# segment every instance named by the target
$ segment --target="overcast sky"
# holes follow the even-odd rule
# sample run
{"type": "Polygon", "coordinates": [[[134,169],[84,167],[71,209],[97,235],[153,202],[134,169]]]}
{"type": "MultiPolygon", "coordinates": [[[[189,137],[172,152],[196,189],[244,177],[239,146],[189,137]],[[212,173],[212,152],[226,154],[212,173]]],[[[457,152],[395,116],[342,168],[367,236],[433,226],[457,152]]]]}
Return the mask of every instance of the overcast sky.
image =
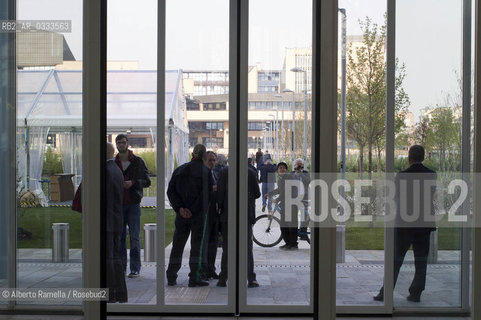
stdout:
{"type": "MultiPolygon", "coordinates": [[[[417,115],[420,108],[443,103],[445,95],[458,93],[456,72],[460,75],[461,65],[462,31],[461,26],[462,0],[397,0],[396,54],[400,62],[405,63],[407,72],[404,86],[411,99],[411,110],[417,115]]],[[[168,69],[228,70],[228,36],[229,0],[172,0],[167,2],[167,22],[166,65],[168,69]]],[[[249,39],[249,65],[260,63],[264,69],[281,69],[286,47],[311,47],[312,0],[252,0],[250,4],[249,39]]],[[[109,0],[108,5],[108,60],[137,60],[141,69],[156,69],[157,19],[157,0],[109,0]]],[[[18,0],[18,19],[51,19],[72,20],[72,33],[64,35],[76,59],[82,60],[82,0],[18,0]]],[[[379,24],[383,24],[386,0],[339,0],[339,7],[346,8],[348,18],[347,25],[348,35],[360,34],[358,20],[368,16],[379,24]]]]}

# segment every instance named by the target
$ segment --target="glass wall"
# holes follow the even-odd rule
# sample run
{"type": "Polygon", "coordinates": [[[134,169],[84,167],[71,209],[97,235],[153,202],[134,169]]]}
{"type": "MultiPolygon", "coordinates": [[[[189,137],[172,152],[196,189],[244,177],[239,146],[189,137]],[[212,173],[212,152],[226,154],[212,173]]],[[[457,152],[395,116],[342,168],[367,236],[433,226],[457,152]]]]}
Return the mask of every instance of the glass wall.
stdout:
{"type": "MultiPolygon", "coordinates": [[[[462,160],[461,135],[470,132],[462,132],[463,104],[463,68],[463,36],[463,1],[405,1],[396,3],[396,57],[398,65],[396,78],[403,80],[403,91],[397,86],[396,91],[398,99],[406,98],[409,102],[404,112],[404,127],[397,137],[397,152],[401,153],[408,145],[417,144],[425,146],[426,152],[425,166],[438,172],[438,195],[446,201],[436,203],[436,213],[440,219],[437,223],[438,230],[431,233],[425,288],[420,298],[420,303],[411,302],[407,297],[418,296],[415,289],[417,282],[413,279],[416,268],[412,251],[407,254],[394,290],[394,308],[432,307],[461,307],[462,235],[461,227],[450,222],[447,211],[456,199],[447,194],[447,186],[452,180],[461,178],[462,160]],[[415,31],[416,37],[412,36],[415,31]]],[[[402,170],[408,166],[406,159],[397,166],[402,170]]],[[[470,90],[464,94],[470,94],[470,90]]]]}
{"type": "MultiPolygon", "coordinates": [[[[130,304],[157,304],[157,271],[155,237],[155,231],[157,219],[156,209],[156,143],[157,109],[157,1],[145,1],[135,6],[123,1],[108,1],[107,55],[107,139],[115,148],[115,164],[123,171],[124,183],[122,201],[122,211],[117,231],[113,229],[108,231],[116,232],[121,230],[119,256],[125,276],[116,281],[122,283],[120,293],[112,302],[126,302],[130,304]],[[127,294],[123,292],[124,280],[127,294]]],[[[180,81],[178,73],[173,73],[172,80],[174,87],[180,81]]],[[[107,228],[114,228],[115,222],[110,226],[107,220],[107,228]]]]}
{"type": "MultiPolygon", "coordinates": [[[[35,32],[24,28],[16,33],[17,55],[16,164],[17,219],[16,286],[20,288],[82,288],[82,216],[77,212],[72,211],[71,206],[75,191],[82,178],[80,161],[81,157],[82,103],[81,68],[82,52],[82,1],[46,1],[17,1],[17,20],[31,21],[22,25],[34,25],[35,32]]],[[[18,300],[16,304],[70,304],[81,305],[81,301],[46,300],[41,298],[31,301],[18,300]]]]}
{"type": "Polygon", "coordinates": [[[345,189],[343,198],[348,201],[351,211],[342,218],[345,210],[339,207],[339,223],[336,229],[337,236],[336,255],[337,270],[336,283],[336,300],[338,306],[383,306],[383,301],[372,300],[383,285],[384,269],[384,224],[381,219],[384,213],[377,194],[380,189],[379,183],[385,179],[386,109],[386,54],[386,1],[368,1],[344,0],[339,2],[338,29],[338,91],[339,95],[338,106],[338,162],[339,178],[347,180],[350,188],[345,189]],[[365,198],[364,204],[360,204],[361,196],[365,198]]]}
{"type": "Polygon", "coordinates": [[[162,205],[161,216],[164,244],[161,276],[164,278],[162,292],[165,305],[170,311],[177,305],[206,305],[212,311],[212,305],[228,305],[228,293],[235,287],[235,279],[228,278],[227,249],[234,250],[235,244],[227,234],[228,219],[231,215],[227,211],[227,169],[229,153],[229,54],[229,2],[222,0],[196,1],[192,0],[166,1],[166,58],[165,91],[166,95],[165,114],[165,179],[161,192],[166,191],[166,201],[162,205]],[[171,80],[173,72],[178,72],[180,80],[177,84],[171,80]],[[171,105],[166,102],[169,95],[173,96],[171,105]]]}
{"type": "Polygon", "coordinates": [[[310,306],[312,301],[311,260],[313,245],[310,241],[308,187],[310,179],[311,142],[312,42],[312,3],[308,1],[263,1],[249,2],[249,47],[248,92],[249,96],[248,127],[248,149],[252,172],[257,176],[258,182],[254,184],[248,183],[248,197],[254,197],[257,186],[260,192],[257,199],[249,198],[248,227],[253,223],[253,268],[241,266],[243,272],[247,271],[247,306],[287,305],[292,306],[310,306]],[[292,222],[286,219],[285,191],[284,186],[288,179],[302,184],[299,190],[305,197],[305,206],[294,211],[292,222]],[[297,169],[294,173],[294,162],[297,169]]]}
{"type": "MultiPolygon", "coordinates": [[[[111,270],[107,261],[107,286],[112,272],[125,287],[122,296],[110,300],[109,312],[142,311],[177,313],[261,313],[265,312],[311,314],[315,308],[316,279],[325,284],[327,274],[314,274],[313,270],[325,270],[328,262],[312,261],[316,251],[306,219],[311,209],[308,196],[289,219],[282,202],[283,183],[291,179],[300,195],[306,194],[311,171],[312,96],[321,89],[312,87],[312,1],[251,1],[247,15],[239,14],[241,23],[249,20],[247,92],[234,91],[236,99],[229,99],[229,67],[230,40],[242,43],[244,34],[234,32],[230,19],[247,7],[244,1],[233,11],[226,0],[186,0],[166,1],[165,62],[157,62],[157,1],[149,0],[133,6],[125,1],[108,1],[107,136],[102,138],[113,144],[115,160],[109,162],[116,170],[118,195],[123,207],[114,232],[107,218],[106,240],[113,239],[116,263],[111,270]],[[235,195],[228,191],[228,151],[245,150],[242,145],[229,146],[229,137],[238,132],[237,123],[245,123],[247,150],[239,159],[248,156],[248,187],[235,195]],[[246,212],[228,212],[227,198],[248,202],[246,212]],[[158,103],[158,64],[161,72],[162,103],[158,103]],[[232,108],[247,110],[247,124],[243,114],[238,120],[232,108]],[[244,93],[249,97],[243,106],[230,105],[234,100],[242,102],[244,93]]],[[[462,53],[469,48],[463,40],[463,1],[404,1],[395,3],[396,66],[387,72],[386,3],[378,0],[339,2],[339,91],[338,178],[346,179],[351,188],[343,194],[353,209],[351,217],[336,227],[336,301],[342,313],[367,312],[371,313],[457,311],[469,307],[469,235],[461,225],[450,223],[447,213],[460,193],[449,193],[450,182],[461,178],[472,155],[461,143],[471,132],[473,123],[462,125],[472,104],[466,83],[470,67],[462,53]],[[427,258],[407,249],[406,255],[397,253],[400,235],[394,232],[394,243],[388,241],[391,230],[386,229],[378,182],[385,180],[389,146],[394,145],[394,173],[409,168],[408,148],[416,143],[426,149],[425,166],[437,172],[436,210],[437,230],[429,233],[423,243],[427,258]],[[387,80],[394,70],[394,126],[386,129],[387,80]],[[380,289],[393,274],[390,257],[403,261],[390,303],[391,292],[382,295],[380,289]],[[387,141],[386,132],[394,131],[395,141],[387,141]],[[360,195],[356,193],[356,183],[364,186],[360,195]]],[[[0,32],[0,100],[5,102],[0,111],[1,151],[7,156],[0,159],[0,181],[9,181],[0,196],[0,286],[27,289],[52,288],[82,288],[82,223],[86,217],[72,210],[73,198],[82,180],[82,91],[82,0],[19,0],[0,3],[0,20],[38,21],[34,30],[26,28],[13,33],[0,32]]],[[[18,300],[9,304],[22,307],[66,305],[68,310],[80,310],[83,301],[55,299],[18,300]]],[[[107,172],[107,196],[111,190],[112,176],[107,172]]],[[[3,309],[9,300],[3,299],[0,304],[3,309]]],[[[236,63],[246,64],[241,55],[236,63]]]]}

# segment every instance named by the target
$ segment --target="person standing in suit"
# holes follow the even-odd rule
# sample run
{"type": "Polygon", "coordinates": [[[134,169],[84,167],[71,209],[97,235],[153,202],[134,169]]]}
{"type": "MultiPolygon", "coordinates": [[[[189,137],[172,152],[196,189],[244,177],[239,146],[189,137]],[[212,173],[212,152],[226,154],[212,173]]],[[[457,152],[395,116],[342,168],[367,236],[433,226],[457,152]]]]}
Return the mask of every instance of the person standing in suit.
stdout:
{"type": "Polygon", "coordinates": [[[185,245],[190,235],[191,237],[191,246],[189,262],[190,269],[188,287],[208,286],[209,283],[201,279],[202,248],[205,244],[205,231],[204,226],[208,212],[209,206],[212,200],[212,194],[214,182],[210,170],[203,164],[206,157],[206,149],[204,145],[199,144],[194,147],[191,161],[178,167],[173,173],[167,189],[167,195],[170,203],[176,214],[175,223],[175,227],[168,267],[166,272],[167,282],[168,286],[173,286],[177,284],[177,274],[181,267],[182,263],[182,257],[185,245]]]}
{"type": "Polygon", "coordinates": [[[215,261],[217,252],[218,238],[218,222],[217,205],[215,201],[217,190],[217,173],[215,173],[214,169],[217,157],[215,152],[211,151],[207,151],[205,160],[204,161],[204,165],[210,169],[214,185],[210,197],[212,199],[209,203],[206,225],[205,238],[206,243],[203,247],[202,272],[201,270],[203,280],[218,279],[218,275],[215,271],[215,261]]]}
{"type": "Polygon", "coordinates": [[[106,152],[107,163],[106,166],[106,258],[107,280],[107,286],[109,289],[109,303],[113,303],[118,302],[123,303],[127,302],[128,297],[125,279],[125,273],[122,261],[120,255],[120,249],[121,237],[123,230],[123,211],[122,207],[124,187],[124,178],[122,172],[115,162],[114,157],[115,148],[112,143],[107,143],[106,152]]]}
{"type": "MultiPolygon", "coordinates": [[[[430,233],[436,229],[434,215],[434,201],[435,185],[437,177],[436,172],[424,166],[422,163],[425,157],[425,151],[423,147],[419,145],[414,145],[409,149],[408,158],[410,167],[396,175],[395,182],[396,191],[395,196],[396,208],[396,212],[394,232],[394,254],[393,287],[396,285],[397,279],[406,254],[412,244],[414,254],[415,264],[415,274],[410,286],[407,300],[413,302],[420,302],[420,297],[425,288],[427,265],[427,261],[430,244],[430,233]]],[[[384,285],[377,295],[372,298],[377,301],[384,301],[384,285]]]]}
{"type": "MultiPolygon", "coordinates": [[[[228,167],[226,167],[220,171],[217,183],[217,201],[220,212],[220,227],[223,239],[224,239],[222,247],[221,270],[217,286],[225,288],[228,274],[227,260],[228,240],[228,167]]],[[[247,250],[247,270],[248,288],[260,287],[256,279],[256,274],[254,270],[253,243],[253,238],[252,227],[255,222],[255,200],[259,198],[261,195],[260,189],[257,180],[257,174],[255,169],[248,167],[248,209],[247,216],[248,222],[247,233],[248,231],[247,239],[248,243],[247,250]]]]}

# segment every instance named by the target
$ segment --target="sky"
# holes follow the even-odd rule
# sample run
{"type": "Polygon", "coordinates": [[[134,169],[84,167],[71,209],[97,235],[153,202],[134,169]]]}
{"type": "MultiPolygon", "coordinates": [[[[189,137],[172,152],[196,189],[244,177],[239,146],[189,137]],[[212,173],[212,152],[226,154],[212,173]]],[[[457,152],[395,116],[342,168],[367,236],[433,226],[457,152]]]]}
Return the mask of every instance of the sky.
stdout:
{"type": "MultiPolygon", "coordinates": [[[[410,110],[417,116],[421,107],[442,105],[446,95],[459,95],[457,80],[461,70],[462,28],[462,0],[404,0],[396,2],[396,56],[406,67],[407,75],[403,85],[411,100],[410,110]]],[[[166,69],[203,70],[228,70],[229,0],[167,0],[166,59],[166,69]]],[[[249,27],[249,65],[260,63],[263,69],[281,69],[286,48],[311,46],[312,0],[252,0],[250,4],[249,27]]],[[[157,0],[108,0],[108,60],[138,61],[140,69],[149,70],[156,69],[157,59],[157,0]]],[[[64,35],[76,59],[82,60],[82,0],[18,0],[18,19],[51,19],[72,20],[72,32],[64,35]]],[[[347,35],[361,35],[358,21],[368,16],[376,23],[383,24],[387,0],[339,0],[339,6],[347,9],[347,35]]]]}

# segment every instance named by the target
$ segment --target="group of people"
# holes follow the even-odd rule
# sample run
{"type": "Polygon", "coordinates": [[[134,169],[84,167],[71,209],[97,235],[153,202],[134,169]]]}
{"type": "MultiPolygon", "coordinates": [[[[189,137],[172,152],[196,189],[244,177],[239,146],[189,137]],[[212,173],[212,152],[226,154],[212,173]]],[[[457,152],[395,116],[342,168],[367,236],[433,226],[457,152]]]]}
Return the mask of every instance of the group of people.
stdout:
{"type": "MultiPolygon", "coordinates": [[[[209,286],[209,279],[218,279],[217,286],[223,287],[227,286],[228,216],[228,169],[226,157],[206,150],[205,145],[199,144],[194,147],[191,161],[180,166],[173,173],[168,186],[167,195],[172,207],[176,214],[172,248],[166,273],[168,286],[177,285],[177,274],[181,267],[182,256],[186,242],[191,236],[191,248],[189,262],[189,287],[209,286]],[[222,253],[220,274],[216,274],[215,263],[220,233],[222,237],[222,253]]],[[[143,196],[143,189],[151,185],[145,162],[130,151],[127,136],[122,133],[115,138],[118,154],[114,159],[114,145],[107,143],[106,189],[107,213],[106,245],[107,249],[107,285],[109,289],[109,302],[127,302],[127,292],[125,282],[127,263],[126,234],[128,229],[130,237],[130,278],[138,277],[141,269],[140,254],[140,203],[143,196]]],[[[436,173],[423,165],[425,153],[423,146],[415,145],[409,149],[409,168],[397,174],[395,181],[396,224],[394,230],[394,286],[406,253],[412,244],[415,261],[415,274],[409,290],[408,301],[419,302],[426,283],[427,258],[429,250],[430,233],[436,229],[434,221],[425,217],[434,215],[433,193],[435,189],[436,173]],[[416,220],[403,221],[400,217],[409,217],[416,209],[416,205],[425,210],[416,220]],[[421,182],[421,188],[415,186],[421,182]]],[[[291,215],[287,218],[286,182],[290,180],[292,198],[302,197],[305,207],[299,210],[307,211],[310,177],[303,159],[295,159],[291,173],[286,162],[279,162],[276,166],[267,151],[264,155],[259,148],[255,158],[248,158],[248,236],[247,287],[258,287],[254,266],[252,226],[255,222],[256,201],[261,195],[258,183],[262,183],[262,211],[267,209],[272,212],[272,197],[277,195],[276,203],[280,210],[282,237],[285,243],[280,249],[293,250],[298,248],[298,237],[305,241],[308,218],[302,219],[300,233],[298,227],[298,207],[290,208],[291,215]]],[[[384,286],[373,300],[384,301],[384,286]]]]}
{"type": "MultiPolygon", "coordinates": [[[[395,286],[407,251],[412,247],[414,257],[415,273],[409,289],[409,295],[405,298],[411,302],[420,302],[421,295],[425,288],[426,281],[427,263],[430,245],[430,235],[436,228],[434,216],[435,215],[434,196],[437,177],[436,172],[423,165],[425,157],[425,150],[423,146],[413,144],[408,151],[409,168],[398,173],[395,179],[395,202],[394,253],[393,287],[395,286]]],[[[278,195],[278,205],[280,209],[282,237],[285,243],[279,248],[289,250],[298,249],[297,239],[307,237],[306,230],[307,216],[298,230],[298,208],[292,207],[288,222],[286,218],[286,203],[285,199],[286,181],[291,180],[298,181],[297,188],[292,188],[292,198],[302,197],[306,211],[308,199],[308,188],[310,181],[310,176],[304,168],[304,161],[300,159],[295,160],[292,173],[288,173],[288,165],[284,162],[273,165],[267,150],[264,155],[259,148],[255,156],[262,186],[263,196],[263,203],[262,212],[267,207],[269,211],[273,210],[269,199],[274,195],[278,195]],[[275,190],[273,174],[275,170],[278,175],[277,187],[275,190]]],[[[378,294],[372,298],[377,301],[384,301],[384,287],[383,285],[378,294]]]]}
{"type": "Polygon", "coordinates": [[[281,220],[281,231],[284,244],[279,249],[294,250],[298,249],[298,238],[308,241],[307,227],[309,223],[308,210],[308,197],[310,180],[310,174],[305,168],[304,160],[299,158],[293,161],[293,170],[289,172],[288,164],[282,161],[275,165],[267,149],[264,154],[259,147],[255,156],[259,180],[262,185],[262,212],[265,212],[266,206],[269,213],[273,212],[273,197],[277,196],[276,202],[280,212],[281,220]],[[301,197],[303,200],[303,208],[291,207],[289,213],[289,218],[286,214],[286,203],[285,199],[286,187],[286,181],[294,181],[291,193],[292,197],[301,197]],[[298,211],[301,210],[301,220],[300,227],[298,230],[298,211]],[[278,178],[276,180],[276,172],[278,178]],[[277,188],[275,187],[277,182],[277,188]]]}
{"type": "MultiPolygon", "coordinates": [[[[191,161],[178,167],[173,173],[168,186],[167,195],[171,205],[176,214],[172,248],[166,273],[168,286],[175,286],[182,261],[182,256],[189,234],[191,238],[191,246],[189,262],[188,287],[198,287],[209,286],[209,279],[218,279],[217,286],[226,287],[228,272],[227,263],[228,233],[228,166],[222,161],[216,165],[217,155],[211,151],[207,151],[204,145],[199,144],[194,147],[191,161]],[[222,236],[222,248],[221,269],[219,274],[216,273],[215,264],[219,231],[222,236]]],[[[255,200],[261,196],[255,170],[248,168],[248,260],[247,264],[248,272],[248,287],[259,287],[254,270],[252,228],[255,221],[255,200]]]]}

